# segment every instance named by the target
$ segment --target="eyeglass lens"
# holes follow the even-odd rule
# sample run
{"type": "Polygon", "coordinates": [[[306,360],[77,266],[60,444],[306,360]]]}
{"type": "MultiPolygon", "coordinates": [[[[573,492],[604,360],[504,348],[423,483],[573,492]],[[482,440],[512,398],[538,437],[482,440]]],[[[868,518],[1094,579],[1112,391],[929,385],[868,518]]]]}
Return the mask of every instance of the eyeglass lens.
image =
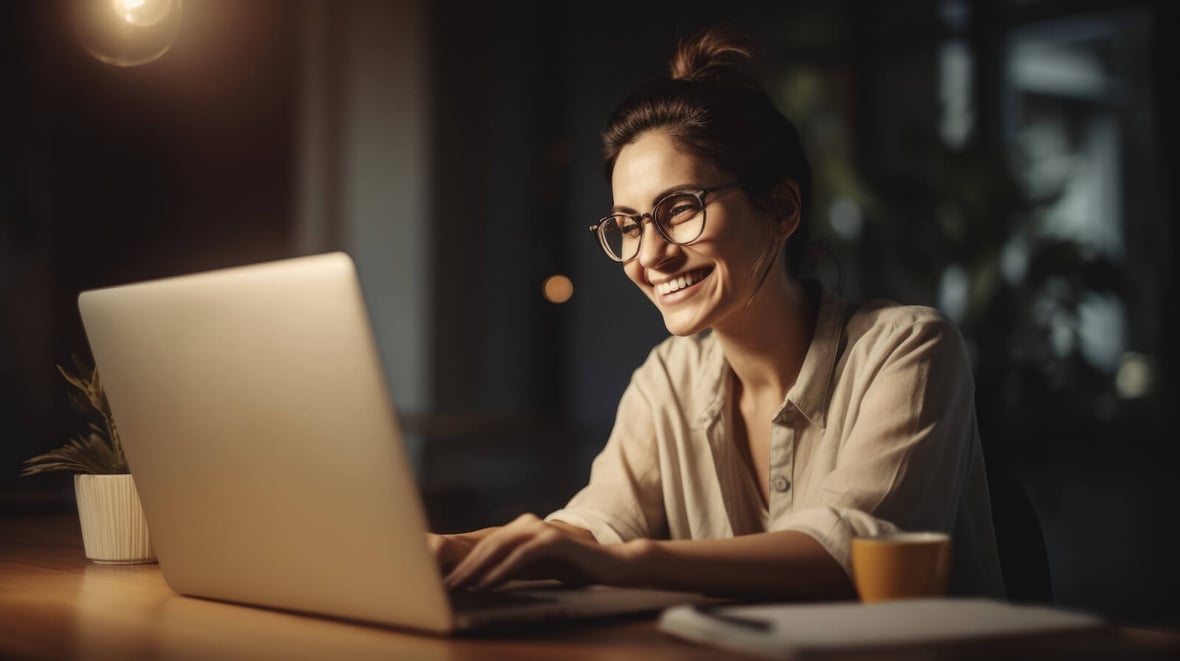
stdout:
{"type": "MultiPolygon", "coordinates": [[[[705,216],[701,196],[695,193],[678,193],[660,200],[652,212],[653,222],[662,236],[672,244],[685,244],[698,239],[703,230],[705,216]]],[[[641,219],[624,215],[614,215],[603,220],[599,227],[603,245],[616,260],[627,261],[638,254],[642,232],[641,219]]]]}

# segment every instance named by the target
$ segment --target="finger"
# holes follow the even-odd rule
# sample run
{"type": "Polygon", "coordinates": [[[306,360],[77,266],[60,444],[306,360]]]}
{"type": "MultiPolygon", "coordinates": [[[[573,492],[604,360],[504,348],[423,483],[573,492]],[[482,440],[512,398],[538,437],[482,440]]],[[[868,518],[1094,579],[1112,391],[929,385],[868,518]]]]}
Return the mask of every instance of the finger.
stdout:
{"type": "Polygon", "coordinates": [[[587,584],[595,582],[610,582],[612,578],[620,576],[618,560],[613,552],[618,547],[609,547],[586,541],[550,525],[549,530],[535,536],[509,553],[495,566],[488,569],[482,579],[476,583],[475,589],[487,589],[517,578],[545,578],[556,579],[567,584],[587,584]]]}
{"type": "Polygon", "coordinates": [[[511,540],[487,538],[476,545],[469,554],[453,567],[444,579],[444,583],[448,589],[456,589],[470,586],[486,572],[488,566],[494,566],[503,556],[511,551],[512,547],[511,540]]]}
{"type": "Polygon", "coordinates": [[[560,556],[565,541],[561,534],[554,531],[545,531],[509,551],[499,562],[488,568],[474,585],[475,589],[486,589],[494,587],[514,578],[520,578],[522,573],[546,558],[560,556]]]}
{"type": "Polygon", "coordinates": [[[478,583],[489,570],[498,564],[517,547],[540,535],[553,534],[558,531],[533,514],[524,514],[485,538],[472,549],[468,549],[466,556],[444,580],[449,588],[470,586],[478,583]]]}
{"type": "Polygon", "coordinates": [[[426,539],[430,552],[437,558],[441,553],[444,541],[442,536],[434,533],[426,533],[426,539]]]}
{"type": "Polygon", "coordinates": [[[443,581],[451,589],[468,586],[479,580],[488,569],[496,564],[516,547],[527,541],[537,533],[534,521],[539,522],[534,516],[532,520],[522,517],[485,538],[474,546],[443,581]]]}
{"type": "Polygon", "coordinates": [[[427,539],[429,548],[440,572],[444,575],[460,562],[470,549],[470,544],[463,539],[445,535],[430,534],[427,539]]]}

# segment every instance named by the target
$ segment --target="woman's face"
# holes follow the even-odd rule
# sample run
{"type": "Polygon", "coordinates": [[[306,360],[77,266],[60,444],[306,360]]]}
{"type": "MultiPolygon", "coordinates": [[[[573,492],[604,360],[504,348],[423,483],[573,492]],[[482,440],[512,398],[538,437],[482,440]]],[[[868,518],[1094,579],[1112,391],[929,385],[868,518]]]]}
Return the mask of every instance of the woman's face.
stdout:
{"type": "MultiPolygon", "coordinates": [[[[742,313],[757,288],[754,267],[767,245],[772,220],[738,187],[727,187],[706,196],[706,222],[701,238],[688,245],[669,244],[645,218],[639,255],[623,265],[626,274],[660,310],[669,333],[686,337],[711,327],[720,330],[748,323],[742,313]]],[[[649,131],[621,150],[615,164],[611,182],[616,212],[631,214],[649,213],[657,201],[673,191],[714,187],[736,179],[709,162],[680,150],[672,139],[663,131],[649,131]]]]}

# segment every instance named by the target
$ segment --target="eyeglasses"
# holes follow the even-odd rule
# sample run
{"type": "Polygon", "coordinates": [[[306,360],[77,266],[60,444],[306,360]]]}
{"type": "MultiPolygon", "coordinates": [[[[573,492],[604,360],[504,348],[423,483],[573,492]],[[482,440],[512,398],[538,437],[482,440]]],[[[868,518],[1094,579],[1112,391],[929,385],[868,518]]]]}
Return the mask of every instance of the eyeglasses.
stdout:
{"type": "Polygon", "coordinates": [[[650,219],[658,233],[670,244],[683,245],[696,241],[703,233],[706,219],[706,195],[731,186],[740,185],[739,180],[712,187],[674,192],[657,201],[652,211],[645,214],[614,214],[603,218],[588,229],[596,234],[602,247],[609,258],[617,262],[627,262],[638,255],[643,234],[643,222],[645,218],[650,219]]]}

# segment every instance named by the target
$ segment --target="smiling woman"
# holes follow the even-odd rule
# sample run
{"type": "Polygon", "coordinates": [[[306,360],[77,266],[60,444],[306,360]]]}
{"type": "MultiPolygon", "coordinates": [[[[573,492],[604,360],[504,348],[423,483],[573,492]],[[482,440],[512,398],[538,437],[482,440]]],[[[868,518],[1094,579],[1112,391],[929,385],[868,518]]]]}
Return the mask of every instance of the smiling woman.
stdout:
{"type": "MultiPolygon", "coordinates": [[[[657,199],[653,220],[646,229],[635,229],[631,257],[623,264],[627,276],[651,299],[663,315],[668,330],[675,335],[691,335],[711,327],[737,322],[729,317],[737,311],[743,316],[761,312],[753,303],[755,294],[766,281],[767,268],[775,262],[762,256],[769,250],[774,251],[798,224],[798,212],[780,216],[758,206],[733,182],[713,186],[731,176],[709,161],[684,152],[667,131],[653,129],[636,138],[619,155],[611,180],[620,209],[657,199]],[[661,218],[661,207],[684,196],[699,202],[677,215],[692,215],[671,231],[658,229],[678,221],[661,218]],[[691,228],[686,240],[669,240],[664,237],[683,227],[691,228]]],[[[786,283],[784,271],[777,280],[786,283]]]]}
{"type": "Polygon", "coordinates": [[[589,483],[563,508],[544,518],[526,514],[505,526],[429,539],[450,586],[482,589],[513,578],[546,577],[570,581],[659,587],[750,597],[827,599],[852,597],[850,550],[852,538],[904,530],[942,531],[953,535],[955,554],[951,592],[994,596],[1003,593],[974,406],[974,388],[961,337],[935,310],[880,301],[854,306],[797,271],[806,242],[811,176],[796,130],[755,80],[753,50],[741,37],[708,32],[682,43],[672,61],[672,76],[642,85],[612,114],[603,137],[614,207],[592,227],[606,253],[661,313],[671,337],[654,348],[621,398],[613,432],[593,465],[589,483]]]}

